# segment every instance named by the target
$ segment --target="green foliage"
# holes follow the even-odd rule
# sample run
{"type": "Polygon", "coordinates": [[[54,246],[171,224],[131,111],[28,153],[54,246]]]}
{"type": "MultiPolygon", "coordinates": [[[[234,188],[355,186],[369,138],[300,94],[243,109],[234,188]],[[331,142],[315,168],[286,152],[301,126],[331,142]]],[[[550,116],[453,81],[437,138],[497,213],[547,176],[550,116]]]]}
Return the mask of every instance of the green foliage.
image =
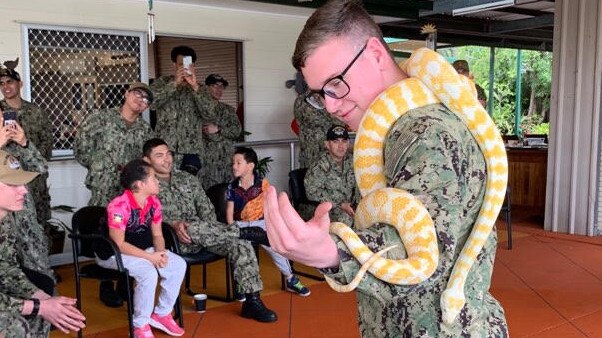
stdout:
{"type": "Polygon", "coordinates": [[[266,177],[270,170],[270,163],[274,161],[270,156],[259,159],[258,162],[256,169],[257,173],[262,177],[266,177]]]}
{"type": "MultiPolygon", "coordinates": [[[[536,51],[522,51],[522,79],[521,83],[522,91],[520,98],[521,105],[520,130],[525,133],[549,134],[549,117],[552,76],[552,53],[536,51]]],[[[506,49],[496,48],[495,53],[493,104],[493,112],[490,112],[502,134],[515,134],[514,122],[515,118],[516,69],[517,51],[513,49],[506,49]]],[[[450,61],[464,59],[468,61],[470,69],[476,83],[483,87],[489,97],[489,75],[490,47],[467,46],[437,50],[450,61]]]]}

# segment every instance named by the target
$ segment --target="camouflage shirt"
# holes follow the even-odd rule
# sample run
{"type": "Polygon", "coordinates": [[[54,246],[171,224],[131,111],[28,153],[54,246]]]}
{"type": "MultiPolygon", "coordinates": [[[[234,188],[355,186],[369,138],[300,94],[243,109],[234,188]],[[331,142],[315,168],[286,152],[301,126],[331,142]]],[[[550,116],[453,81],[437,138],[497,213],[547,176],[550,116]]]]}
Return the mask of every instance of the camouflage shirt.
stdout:
{"type": "Polygon", "coordinates": [[[199,181],[193,176],[189,174],[178,170],[173,170],[169,181],[159,180],[160,184],[160,191],[158,195],[163,207],[162,212],[164,222],[170,223],[181,220],[190,224],[188,228],[189,232],[193,238],[193,244],[180,244],[181,248],[184,253],[189,253],[196,252],[203,248],[217,243],[213,243],[212,237],[221,239],[222,237],[227,236],[238,238],[239,232],[237,226],[227,226],[217,221],[213,205],[205,193],[199,181]],[[194,237],[203,237],[203,244],[195,241],[194,237]],[[200,235],[198,236],[192,236],[192,233],[200,235]]]}
{"type": "Polygon", "coordinates": [[[330,217],[331,221],[336,221],[351,225],[353,224],[353,219],[344,211],[339,206],[341,203],[348,202],[355,206],[359,201],[359,190],[357,190],[353,166],[352,156],[348,153],[343,160],[342,166],[334,161],[332,156],[327,155],[323,156],[316,162],[311,165],[306,174],[304,181],[307,196],[309,200],[321,202],[329,201],[333,203],[333,207],[330,212],[330,217]]]}
{"type": "Polygon", "coordinates": [[[333,124],[338,125],[343,125],[343,123],[330,115],[326,110],[318,110],[305,101],[304,95],[299,95],[295,101],[294,106],[294,115],[300,129],[299,138],[300,145],[299,160],[299,164],[300,168],[308,168],[313,162],[318,160],[320,156],[324,151],[324,143],[327,131],[333,124]]]}
{"type": "Polygon", "coordinates": [[[212,120],[203,121],[206,123],[215,123],[220,129],[217,133],[209,135],[203,134],[205,145],[205,151],[202,155],[202,184],[204,189],[207,189],[215,184],[229,182],[232,176],[231,169],[231,158],[233,154],[235,140],[240,136],[242,127],[233,107],[218,101],[215,109],[216,113],[216,117],[212,120]]]}
{"type": "MultiPolygon", "coordinates": [[[[22,308],[24,299],[30,299],[33,294],[38,290],[23,273],[20,267],[15,249],[14,242],[10,237],[11,235],[2,231],[0,234],[0,271],[2,271],[2,276],[0,279],[0,312],[7,312],[11,314],[19,316],[22,308]]],[[[16,227],[13,214],[9,214],[1,221],[11,227],[16,227]]]]}
{"type": "Polygon", "coordinates": [[[85,182],[87,188],[91,190],[92,196],[88,205],[105,206],[116,196],[120,193],[119,176],[121,169],[127,162],[142,156],[142,147],[145,141],[155,136],[149,124],[140,117],[129,126],[120,114],[120,108],[113,108],[108,110],[93,113],[85,119],[79,127],[74,145],[75,159],[88,170],[85,182]]]}
{"type": "MultiPolygon", "coordinates": [[[[52,277],[49,261],[49,242],[43,226],[37,221],[35,205],[32,193],[27,193],[23,210],[14,213],[14,219],[8,217],[0,222],[0,232],[7,235],[7,241],[12,242],[16,252],[18,260],[22,266],[47,274],[52,277]]],[[[19,160],[23,168],[43,174],[47,173],[47,169],[46,162],[34,145],[30,143],[26,148],[20,146],[13,142],[11,142],[3,149],[19,160]]]]}
{"type": "Polygon", "coordinates": [[[155,129],[160,137],[177,153],[181,154],[185,153],[203,155],[203,146],[202,127],[203,121],[215,120],[215,114],[214,110],[217,101],[212,98],[205,87],[200,87],[196,92],[188,85],[176,86],[174,76],[162,76],[155,80],[151,86],[154,96],[154,100],[151,108],[157,112],[157,123],[155,129]]]}
{"type": "MultiPolygon", "coordinates": [[[[495,228],[470,272],[466,284],[466,304],[456,321],[451,325],[444,325],[441,318],[440,297],[447,284],[451,271],[476,219],[484,197],[486,169],[484,158],[475,140],[459,118],[441,105],[430,105],[411,110],[400,118],[388,132],[385,145],[385,173],[389,186],[406,190],[419,198],[426,207],[434,221],[437,233],[440,256],[437,270],[429,279],[417,285],[403,286],[385,283],[367,274],[358,287],[359,318],[361,335],[367,337],[508,337],[508,330],[502,306],[489,293],[497,240],[495,228]]],[[[396,230],[388,225],[379,224],[357,232],[361,239],[374,251],[396,244],[401,246],[384,255],[391,259],[402,259],[407,257],[396,230]]],[[[341,262],[338,271],[325,269],[333,277],[347,284],[357,273],[359,266],[342,241],[333,236],[338,246],[341,262]]]]}
{"type": "MultiPolygon", "coordinates": [[[[39,107],[27,101],[22,100],[22,106],[17,112],[17,121],[23,128],[26,136],[29,142],[34,144],[39,151],[46,160],[50,159],[52,155],[53,143],[53,126],[48,117],[39,107]]],[[[42,223],[51,218],[50,203],[50,196],[47,184],[48,174],[43,173],[30,182],[27,187],[33,197],[37,215],[38,222],[42,223]]],[[[12,109],[5,100],[1,100],[0,106],[3,110],[12,109]]],[[[27,164],[23,164],[24,168],[29,171],[27,164]]]]}

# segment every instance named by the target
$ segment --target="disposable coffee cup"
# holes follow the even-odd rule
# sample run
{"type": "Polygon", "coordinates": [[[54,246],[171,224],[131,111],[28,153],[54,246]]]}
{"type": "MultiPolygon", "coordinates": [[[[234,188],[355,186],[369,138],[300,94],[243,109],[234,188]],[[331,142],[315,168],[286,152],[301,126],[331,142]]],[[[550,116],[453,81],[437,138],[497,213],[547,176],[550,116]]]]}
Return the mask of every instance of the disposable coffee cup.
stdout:
{"type": "Polygon", "coordinates": [[[205,294],[196,294],[192,297],[194,297],[194,302],[196,311],[199,312],[205,312],[206,308],[207,295],[205,294]]]}

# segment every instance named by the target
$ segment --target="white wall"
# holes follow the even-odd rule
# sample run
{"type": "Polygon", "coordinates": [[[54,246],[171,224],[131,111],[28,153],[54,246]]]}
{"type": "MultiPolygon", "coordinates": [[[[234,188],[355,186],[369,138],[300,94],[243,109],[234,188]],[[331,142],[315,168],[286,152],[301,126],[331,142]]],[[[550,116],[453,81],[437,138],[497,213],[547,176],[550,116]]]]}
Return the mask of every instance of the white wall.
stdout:
{"type": "MultiPolygon", "coordinates": [[[[161,1],[154,1],[155,21],[157,34],[235,40],[243,41],[245,106],[246,129],[253,134],[246,141],[288,138],[293,137],[290,127],[294,97],[293,91],[284,87],[284,81],[293,78],[294,70],[290,62],[296,38],[307,18],[305,14],[285,15],[217,7],[221,4],[231,6],[239,1],[212,2],[199,0],[194,5],[161,1]]],[[[137,31],[145,32],[147,28],[147,1],[137,0],[29,0],[25,1],[1,1],[0,7],[0,61],[11,60],[23,54],[21,23],[30,23],[137,31]]],[[[86,204],[89,194],[83,185],[85,170],[73,161],[50,162],[50,189],[53,205],[66,204],[78,207],[86,204]]],[[[288,168],[288,146],[274,148],[258,148],[259,156],[271,156],[276,160],[269,177],[272,184],[281,189],[286,188],[288,168]]]]}

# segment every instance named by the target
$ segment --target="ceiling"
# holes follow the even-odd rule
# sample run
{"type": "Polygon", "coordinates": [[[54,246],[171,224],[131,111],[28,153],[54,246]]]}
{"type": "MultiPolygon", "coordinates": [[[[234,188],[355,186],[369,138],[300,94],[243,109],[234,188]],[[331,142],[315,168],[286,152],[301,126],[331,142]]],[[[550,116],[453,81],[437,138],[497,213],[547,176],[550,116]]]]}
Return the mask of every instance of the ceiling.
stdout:
{"type": "MultiPolygon", "coordinates": [[[[369,13],[376,16],[385,37],[419,40],[425,40],[425,35],[421,34],[421,28],[428,23],[437,27],[437,42],[458,46],[465,45],[476,45],[551,51],[553,38],[554,14],[554,0],[517,0],[503,8],[493,9],[483,9],[469,14],[451,15],[455,10],[472,6],[483,7],[497,4],[501,0],[362,0],[363,4],[369,13]]],[[[287,12],[287,8],[291,10],[290,14],[299,14],[298,10],[302,8],[306,10],[321,6],[327,0],[246,0],[247,4],[256,3],[257,8],[270,3],[270,9],[287,12]]]]}

